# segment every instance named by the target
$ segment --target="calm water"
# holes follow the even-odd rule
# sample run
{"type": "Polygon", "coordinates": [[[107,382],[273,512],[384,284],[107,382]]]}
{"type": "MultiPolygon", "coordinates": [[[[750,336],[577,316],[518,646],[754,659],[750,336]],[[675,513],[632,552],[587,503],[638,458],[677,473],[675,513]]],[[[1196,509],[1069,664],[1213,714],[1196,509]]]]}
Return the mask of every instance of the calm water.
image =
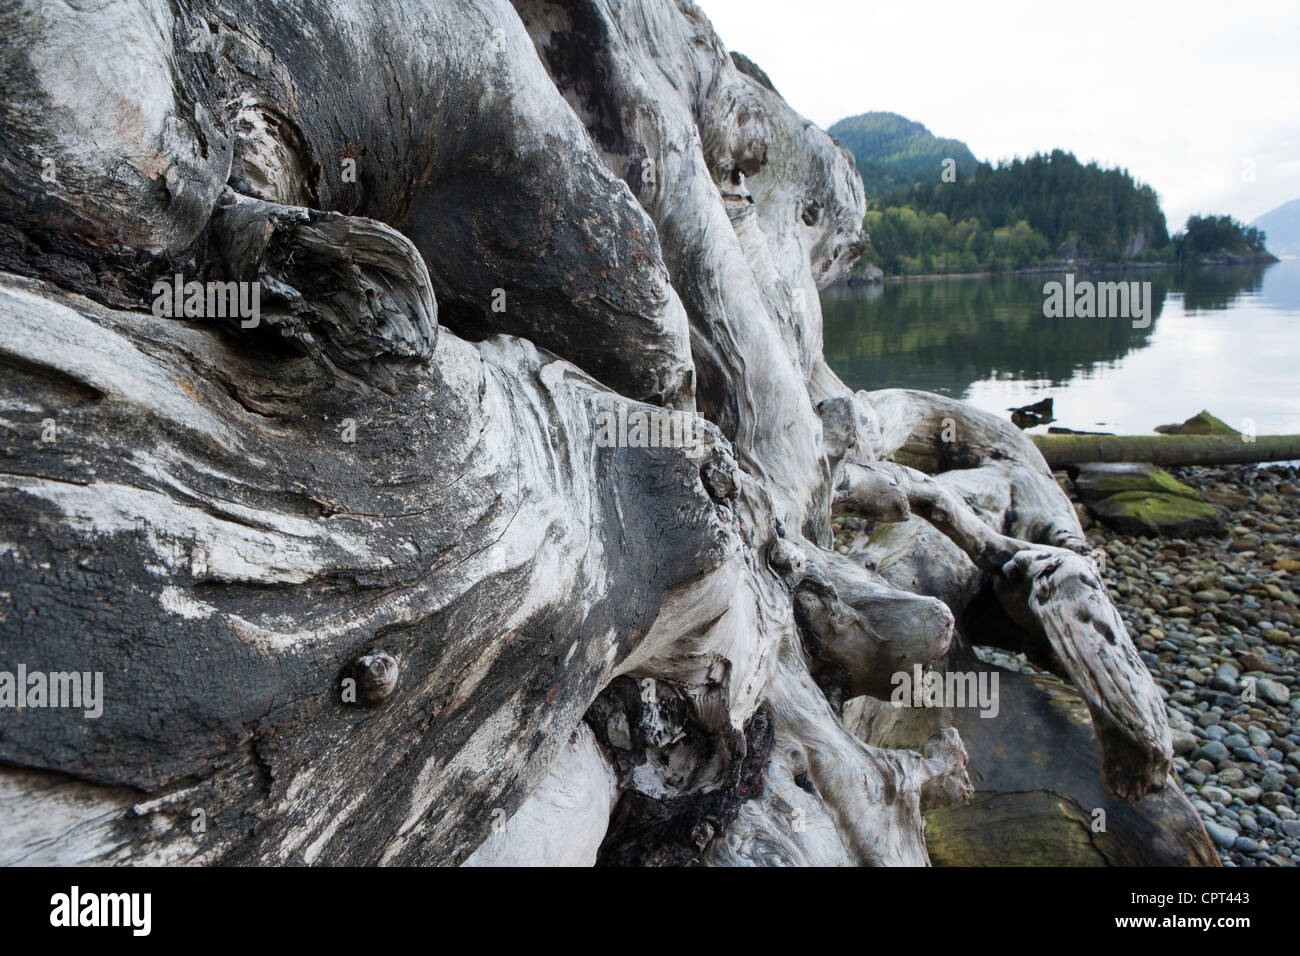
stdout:
{"type": "MultiPolygon", "coordinates": [[[[911,387],[938,392],[998,413],[1052,396],[1058,426],[1132,434],[1148,433],[1158,424],[1179,422],[1205,408],[1235,427],[1252,418],[1259,434],[1300,433],[1300,260],[1286,260],[1270,266],[1205,268],[1127,273],[1121,278],[1152,281],[1153,317],[1148,329],[1134,329],[1130,319],[1044,318],[1043,283],[1062,279],[1064,274],[920,281],[828,289],[822,296],[825,324],[825,353],[831,366],[853,388],[911,387]]],[[[1118,276],[1077,276],[1101,281],[1118,276]]]]}

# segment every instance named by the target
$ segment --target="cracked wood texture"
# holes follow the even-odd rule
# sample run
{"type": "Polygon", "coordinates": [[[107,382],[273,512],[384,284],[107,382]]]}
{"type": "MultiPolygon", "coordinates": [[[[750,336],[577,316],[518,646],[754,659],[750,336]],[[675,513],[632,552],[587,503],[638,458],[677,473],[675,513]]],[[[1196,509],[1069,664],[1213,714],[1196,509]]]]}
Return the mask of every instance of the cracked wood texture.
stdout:
{"type": "MultiPolygon", "coordinates": [[[[970,545],[972,524],[1046,552],[1082,542],[1073,510],[1028,442],[932,395],[850,392],[824,363],[818,289],[840,277],[863,249],[864,190],[848,154],[734,61],[690,0],[309,0],[65,5],[18,1],[0,10],[0,670],[104,672],[103,716],[53,708],[0,711],[0,863],[922,865],[929,862],[922,813],[958,813],[973,793],[966,745],[948,718],[900,740],[872,733],[862,717],[898,671],[948,666],[973,643],[1014,641],[1075,677],[1094,716],[1111,714],[1097,777],[1132,800],[1164,785],[1163,714],[1137,659],[1101,655],[1077,625],[1075,585],[1016,589],[970,545]],[[258,318],[158,315],[156,287],[183,281],[257,283],[258,318]],[[609,444],[601,423],[619,417],[693,423],[688,442],[609,444]],[[846,556],[831,550],[831,507],[869,516],[887,531],[846,556]],[[951,481],[946,522],[912,517],[927,482],[885,461],[893,456],[951,481]],[[1006,607],[985,636],[968,612],[991,587],[1006,607]],[[933,437],[949,416],[971,433],[949,449],[933,437]]],[[[1005,723],[964,720],[993,762],[1005,723]]],[[[1089,595],[1094,619],[1123,628],[1104,593],[1089,595]]]]}

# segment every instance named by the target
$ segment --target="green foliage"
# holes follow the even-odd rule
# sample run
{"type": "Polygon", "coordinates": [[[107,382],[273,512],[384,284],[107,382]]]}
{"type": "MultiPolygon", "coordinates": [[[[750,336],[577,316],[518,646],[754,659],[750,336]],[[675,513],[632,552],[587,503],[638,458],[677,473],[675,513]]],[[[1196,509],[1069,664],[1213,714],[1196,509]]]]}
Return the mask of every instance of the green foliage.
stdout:
{"type": "Polygon", "coordinates": [[[1247,226],[1229,216],[1193,216],[1188,219],[1185,229],[1174,237],[1173,246],[1176,258],[1181,261],[1224,254],[1241,256],[1266,253],[1265,242],[1266,234],[1257,228],[1247,226]]]}
{"type": "Polygon", "coordinates": [[[870,201],[865,226],[873,244],[858,266],[858,272],[874,265],[890,276],[1012,270],[1070,260],[1165,262],[1191,260],[1224,254],[1246,256],[1266,253],[1263,232],[1225,216],[1190,217],[1185,230],[1171,241],[1155,190],[1135,180],[1128,171],[1084,163],[1062,149],[993,165],[978,162],[962,141],[936,137],[922,125],[893,113],[872,112],[838,121],[829,130],[855,156],[870,201]],[[944,181],[944,160],[955,160],[956,181],[944,181]]]}
{"type": "Polygon", "coordinates": [[[868,195],[879,195],[918,183],[940,181],[946,159],[953,159],[958,180],[972,174],[978,165],[977,159],[963,142],[955,139],[936,137],[924,126],[893,113],[871,112],[841,120],[830,127],[829,132],[854,155],[868,195]]]}
{"type": "Polygon", "coordinates": [[[972,217],[953,223],[941,212],[928,215],[904,206],[866,212],[864,226],[872,240],[859,268],[874,265],[889,275],[945,274],[1018,269],[1051,262],[1051,250],[1047,241],[1023,219],[1010,226],[989,229],[972,217]]]}
{"type": "Polygon", "coordinates": [[[882,200],[882,204],[905,205],[930,214],[942,212],[950,219],[976,218],[996,230],[1025,222],[1063,257],[1117,261],[1134,257],[1147,249],[1160,249],[1169,243],[1168,229],[1154,189],[1135,181],[1125,169],[1102,169],[1097,163],[1083,164],[1069,152],[1059,150],[994,166],[981,163],[972,176],[951,183],[931,182],[898,191],[882,200]]]}

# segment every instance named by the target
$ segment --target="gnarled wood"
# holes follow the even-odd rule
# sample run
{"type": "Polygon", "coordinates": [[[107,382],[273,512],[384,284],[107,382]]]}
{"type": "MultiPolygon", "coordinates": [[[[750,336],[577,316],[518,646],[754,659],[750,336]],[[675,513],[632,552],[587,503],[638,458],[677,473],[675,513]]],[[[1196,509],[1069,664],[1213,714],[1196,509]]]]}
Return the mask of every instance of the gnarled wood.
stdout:
{"type": "Polygon", "coordinates": [[[887,475],[906,493],[912,512],[931,523],[957,545],[979,569],[999,578],[998,596],[1006,612],[1028,632],[1042,634],[1089,706],[1102,750],[1104,777],[1108,792],[1132,800],[1140,799],[1150,790],[1164,787],[1173,758],[1171,735],[1160,694],[1139,656],[1092,560],[1062,548],[1019,540],[993,530],[963,501],[937,481],[911,469],[882,463],[871,467],[887,475]]]}
{"type": "Polygon", "coordinates": [[[0,11],[6,105],[0,119],[0,518],[0,669],[102,671],[107,699],[98,721],[63,708],[2,713],[0,829],[8,862],[925,864],[923,809],[968,798],[967,755],[956,731],[936,726],[909,751],[864,744],[840,720],[844,695],[886,692],[894,672],[938,661],[987,573],[1000,576],[1099,714],[1113,786],[1131,795],[1155,784],[1160,726],[1123,637],[1111,651],[1083,640],[1083,625],[1115,623],[1102,592],[1083,623],[1070,616],[1093,581],[1063,548],[1083,547],[1072,509],[1028,440],[935,395],[850,392],[824,363],[817,290],[844,272],[864,246],[862,185],[848,154],[731,58],[698,9],[685,0],[366,0],[270,5],[243,0],[203,0],[182,8],[154,1],[78,8],[19,2],[0,11]],[[155,283],[257,282],[257,320],[157,314],[155,283]],[[832,506],[893,524],[859,556],[830,551],[832,506]],[[896,453],[929,460],[935,483],[883,461],[896,453]]]}

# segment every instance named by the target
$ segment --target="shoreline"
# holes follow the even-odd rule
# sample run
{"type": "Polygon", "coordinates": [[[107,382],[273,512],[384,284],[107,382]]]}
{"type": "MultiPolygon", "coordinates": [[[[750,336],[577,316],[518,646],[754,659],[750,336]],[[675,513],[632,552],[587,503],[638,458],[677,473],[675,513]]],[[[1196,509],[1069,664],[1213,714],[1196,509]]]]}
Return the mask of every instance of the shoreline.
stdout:
{"type": "Polygon", "coordinates": [[[1119,533],[1093,523],[1085,529],[1090,542],[1108,554],[1104,577],[1141,656],[1164,694],[1175,748],[1175,768],[1183,790],[1201,816],[1225,866],[1294,866],[1300,863],[1300,817],[1296,813],[1300,773],[1300,689],[1296,688],[1300,654],[1300,469],[1271,465],[1169,468],[1171,474],[1229,510],[1229,538],[1155,539],[1119,533]]]}
{"type": "Polygon", "coordinates": [[[1071,272],[1079,274],[1121,274],[1131,270],[1143,272],[1187,268],[1207,268],[1249,265],[1273,265],[1283,260],[1273,255],[1242,256],[1229,256],[1225,255],[1188,262],[1154,262],[1132,261],[1116,263],[1091,260],[1066,261],[1049,265],[1032,266],[1014,270],[953,273],[932,273],[913,275],[878,275],[864,276],[848,275],[832,283],[831,287],[853,287],[919,281],[1008,277],[1071,272]]]}

